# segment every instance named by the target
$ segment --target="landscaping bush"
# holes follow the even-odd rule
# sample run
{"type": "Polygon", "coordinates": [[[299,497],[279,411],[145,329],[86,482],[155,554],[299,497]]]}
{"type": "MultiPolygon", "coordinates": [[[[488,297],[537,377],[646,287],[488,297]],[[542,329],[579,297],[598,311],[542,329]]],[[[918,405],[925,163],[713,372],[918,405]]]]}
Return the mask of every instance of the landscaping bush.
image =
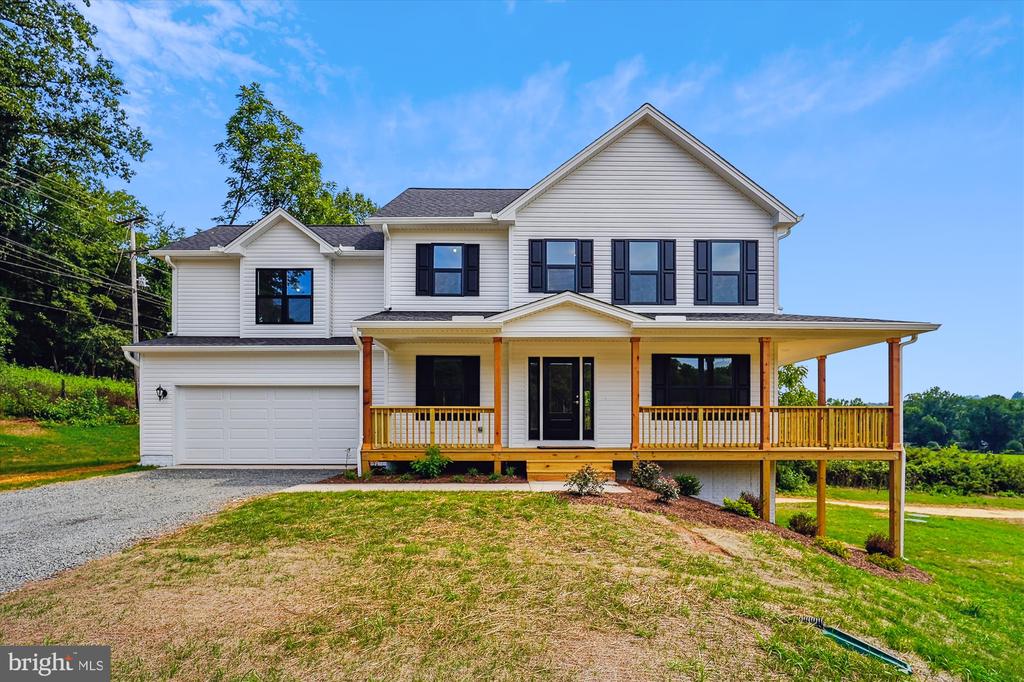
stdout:
{"type": "Polygon", "coordinates": [[[679,489],[675,481],[666,477],[658,477],[648,488],[658,494],[657,502],[667,503],[679,498],[679,489]]]}
{"type": "Polygon", "coordinates": [[[750,506],[758,512],[758,516],[761,509],[761,498],[753,493],[747,491],[743,491],[740,496],[740,500],[747,502],[750,506]]]}
{"type": "Polygon", "coordinates": [[[131,382],[109,379],[64,375],[41,368],[27,368],[0,361],[0,415],[36,419],[42,421],[82,425],[119,424],[133,424],[138,422],[134,406],[134,387],[131,382]]]}
{"type": "Polygon", "coordinates": [[[849,548],[842,542],[835,539],[824,537],[819,537],[814,540],[813,545],[835,556],[845,559],[849,559],[851,555],[849,548]]]}
{"type": "Polygon", "coordinates": [[[777,490],[784,492],[794,492],[802,490],[807,487],[809,481],[807,476],[797,467],[795,462],[779,462],[776,469],[777,473],[776,482],[777,490]]]}
{"type": "Polygon", "coordinates": [[[818,526],[816,518],[810,514],[805,512],[799,512],[790,517],[788,524],[789,529],[804,536],[812,537],[817,534],[818,526]]]}
{"type": "Polygon", "coordinates": [[[1005,452],[1013,454],[1024,454],[1024,445],[1018,440],[1010,440],[1006,445],[1005,452]]]}
{"type": "Polygon", "coordinates": [[[868,554],[866,560],[875,565],[892,572],[899,573],[903,572],[905,568],[905,564],[902,559],[882,554],[868,554]]]}
{"type": "Polygon", "coordinates": [[[686,496],[695,497],[701,492],[702,486],[700,479],[695,476],[688,474],[678,474],[674,479],[678,486],[680,494],[686,496]]]}
{"type": "Polygon", "coordinates": [[[641,487],[650,489],[657,480],[663,476],[663,469],[657,463],[649,461],[635,461],[632,466],[631,475],[631,481],[636,485],[641,487]]]}
{"type": "Polygon", "coordinates": [[[435,445],[431,445],[425,452],[423,456],[411,462],[410,467],[417,475],[423,478],[435,478],[441,475],[451,463],[451,459],[443,455],[439,447],[435,445]]]}
{"type": "Polygon", "coordinates": [[[737,500],[733,500],[729,498],[724,498],[722,508],[726,511],[742,516],[750,518],[758,518],[758,514],[748,501],[741,499],[737,500]]]}
{"type": "Polygon", "coordinates": [[[894,552],[894,546],[892,542],[887,536],[877,532],[873,532],[866,538],[865,545],[865,549],[868,554],[877,554],[892,555],[894,552]]]}
{"type": "Polygon", "coordinates": [[[596,469],[589,464],[582,467],[567,478],[566,487],[570,492],[580,496],[598,496],[603,494],[603,481],[602,477],[596,469]]]}

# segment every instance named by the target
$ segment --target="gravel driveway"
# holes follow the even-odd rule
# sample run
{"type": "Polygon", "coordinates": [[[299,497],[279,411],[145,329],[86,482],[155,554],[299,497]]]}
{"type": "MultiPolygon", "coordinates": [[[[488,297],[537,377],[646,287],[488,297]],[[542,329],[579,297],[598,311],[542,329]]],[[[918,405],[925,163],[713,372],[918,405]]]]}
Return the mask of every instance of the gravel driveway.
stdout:
{"type": "Polygon", "coordinates": [[[141,539],[169,531],[221,508],[230,501],[276,491],[297,484],[314,482],[339,473],[334,471],[287,469],[157,469],[148,471],[55,484],[0,494],[0,593],[12,590],[29,581],[48,577],[60,571],[118,551],[141,539]]]}

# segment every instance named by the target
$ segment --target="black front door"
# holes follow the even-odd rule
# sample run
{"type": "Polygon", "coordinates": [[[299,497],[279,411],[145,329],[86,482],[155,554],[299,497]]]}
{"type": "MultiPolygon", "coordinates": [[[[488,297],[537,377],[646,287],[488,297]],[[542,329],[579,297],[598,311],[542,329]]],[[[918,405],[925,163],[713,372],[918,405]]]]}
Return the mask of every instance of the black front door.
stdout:
{"type": "Polygon", "coordinates": [[[548,440],[578,440],[580,436],[580,424],[579,417],[580,411],[579,358],[543,358],[544,379],[543,412],[543,439],[548,440]]]}

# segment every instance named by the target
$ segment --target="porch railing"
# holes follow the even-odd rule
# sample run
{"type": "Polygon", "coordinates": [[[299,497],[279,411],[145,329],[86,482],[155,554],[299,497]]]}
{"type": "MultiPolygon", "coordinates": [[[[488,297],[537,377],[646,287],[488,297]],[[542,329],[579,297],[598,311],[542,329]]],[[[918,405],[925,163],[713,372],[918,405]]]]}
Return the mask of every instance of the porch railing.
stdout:
{"type": "Polygon", "coordinates": [[[374,448],[402,449],[425,448],[431,445],[437,445],[443,448],[464,449],[474,449],[487,448],[493,445],[494,423],[494,407],[464,407],[388,406],[371,408],[372,442],[374,448]]]}
{"type": "MultiPolygon", "coordinates": [[[[759,406],[726,407],[640,406],[639,442],[640,448],[663,449],[752,449],[760,446],[763,411],[759,406]]],[[[892,408],[887,406],[788,407],[774,406],[769,409],[770,446],[787,448],[852,448],[883,449],[887,447],[892,408]]]]}

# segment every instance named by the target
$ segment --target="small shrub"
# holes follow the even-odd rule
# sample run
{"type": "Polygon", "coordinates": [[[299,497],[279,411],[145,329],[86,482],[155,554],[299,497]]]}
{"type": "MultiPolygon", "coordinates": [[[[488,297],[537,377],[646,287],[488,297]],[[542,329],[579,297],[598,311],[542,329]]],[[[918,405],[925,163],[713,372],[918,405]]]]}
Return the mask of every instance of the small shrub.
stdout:
{"type": "Polygon", "coordinates": [[[462,475],[456,475],[452,476],[452,482],[457,483],[462,483],[465,481],[465,477],[462,475]]]}
{"type": "Polygon", "coordinates": [[[746,501],[755,511],[760,512],[762,505],[760,497],[748,491],[743,491],[740,496],[740,500],[746,501]]]}
{"type": "Polygon", "coordinates": [[[758,518],[758,514],[750,503],[744,499],[734,500],[728,498],[724,498],[722,508],[726,511],[742,516],[750,518],[758,518]]]}
{"type": "Polygon", "coordinates": [[[582,467],[567,478],[566,487],[569,491],[579,496],[598,496],[603,494],[603,480],[598,471],[589,464],[582,467]]]}
{"type": "Polygon", "coordinates": [[[701,492],[702,486],[700,479],[693,475],[687,474],[680,474],[673,477],[678,486],[681,495],[686,496],[695,497],[701,492]]]}
{"type": "Polygon", "coordinates": [[[835,539],[824,537],[819,537],[814,540],[813,545],[832,555],[845,559],[849,559],[851,555],[849,548],[842,542],[835,539]]]}
{"type": "Polygon", "coordinates": [[[405,482],[413,480],[414,476],[409,472],[403,472],[398,478],[399,481],[405,482]]]}
{"type": "Polygon", "coordinates": [[[654,482],[663,477],[663,470],[657,463],[649,461],[635,461],[632,466],[631,475],[631,479],[634,484],[641,487],[650,489],[654,482]]]}
{"type": "Polygon", "coordinates": [[[658,477],[648,488],[658,494],[657,502],[667,503],[679,498],[679,488],[675,481],[666,477],[658,477]]]}
{"type": "Polygon", "coordinates": [[[352,469],[347,469],[343,474],[343,479],[352,481],[356,480],[358,476],[356,470],[352,469]]]}
{"type": "Polygon", "coordinates": [[[505,470],[505,476],[512,477],[516,477],[516,468],[511,465],[506,465],[505,470]]]}
{"type": "Polygon", "coordinates": [[[492,473],[488,475],[488,480],[492,482],[495,482],[500,480],[500,475],[492,472],[492,473]]]}
{"type": "Polygon", "coordinates": [[[452,460],[443,455],[439,447],[433,444],[426,450],[424,455],[418,459],[411,462],[410,467],[417,475],[423,478],[435,478],[441,475],[447,467],[451,464],[452,460]]]}
{"type": "Polygon", "coordinates": [[[886,570],[896,573],[900,573],[904,572],[905,564],[901,558],[893,557],[883,554],[871,553],[866,556],[867,561],[886,570]]]}
{"type": "Polygon", "coordinates": [[[470,467],[467,471],[467,475],[471,477],[477,477],[480,475],[480,471],[476,468],[474,467],[470,467]]]}
{"type": "Polygon", "coordinates": [[[875,554],[892,555],[894,552],[894,546],[892,542],[887,536],[877,532],[873,532],[866,538],[865,545],[865,549],[868,554],[875,554]]]}
{"type": "Polygon", "coordinates": [[[817,534],[818,526],[816,518],[810,514],[805,512],[800,512],[791,516],[788,522],[789,529],[804,536],[812,537],[817,534]]]}

